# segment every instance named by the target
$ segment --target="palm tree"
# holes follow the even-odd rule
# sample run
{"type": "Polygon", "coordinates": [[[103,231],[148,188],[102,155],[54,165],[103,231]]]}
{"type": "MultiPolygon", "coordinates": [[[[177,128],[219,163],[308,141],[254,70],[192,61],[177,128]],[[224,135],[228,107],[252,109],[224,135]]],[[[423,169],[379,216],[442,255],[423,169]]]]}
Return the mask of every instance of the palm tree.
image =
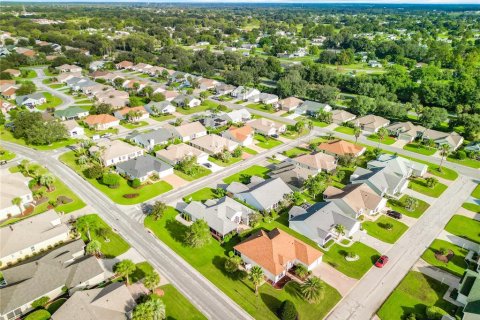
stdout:
{"type": "Polygon", "coordinates": [[[81,165],[84,165],[88,163],[88,157],[85,155],[84,154],[80,155],[77,159],[77,163],[81,165]]]}
{"type": "Polygon", "coordinates": [[[103,237],[106,242],[110,241],[109,240],[107,236],[108,236],[109,230],[108,228],[102,227],[100,228],[99,228],[95,231],[98,236],[103,237]]]}
{"type": "Polygon", "coordinates": [[[114,267],[114,271],[119,275],[126,278],[126,283],[128,286],[129,282],[129,275],[133,273],[136,269],[136,266],[131,260],[127,259],[117,263],[114,267]]]}
{"type": "Polygon", "coordinates": [[[442,144],[440,147],[441,161],[439,166],[438,171],[442,171],[442,166],[445,158],[448,154],[450,150],[450,146],[447,144],[442,144]]]}
{"type": "Polygon", "coordinates": [[[255,294],[258,295],[258,287],[262,281],[264,277],[264,274],[262,269],[258,266],[253,266],[250,271],[249,276],[249,280],[252,281],[253,284],[255,288],[255,294]]]}
{"type": "Polygon", "coordinates": [[[353,128],[354,132],[355,140],[355,144],[357,144],[358,139],[360,136],[362,131],[360,127],[356,126],[353,128]]]}
{"type": "Polygon", "coordinates": [[[324,283],[322,282],[320,278],[314,276],[308,279],[301,285],[300,290],[304,298],[310,303],[316,302],[324,297],[325,287],[324,283]]]}
{"type": "Polygon", "coordinates": [[[46,173],[42,175],[41,174],[39,181],[41,185],[46,186],[49,191],[51,191],[51,188],[55,180],[55,177],[50,173],[46,173]]]}
{"type": "Polygon", "coordinates": [[[388,131],[387,129],[382,127],[378,130],[377,135],[379,139],[378,148],[380,148],[380,143],[383,142],[384,138],[388,135],[388,131]]]}
{"type": "Polygon", "coordinates": [[[27,160],[25,159],[20,162],[20,170],[23,172],[21,173],[28,174],[29,172],[30,162],[27,160]]]}
{"type": "Polygon", "coordinates": [[[16,197],[12,199],[12,204],[18,206],[19,210],[20,208],[20,213],[24,212],[23,211],[22,200],[20,197],[16,197]]]}
{"type": "Polygon", "coordinates": [[[344,226],[340,224],[336,224],[334,227],[334,229],[339,236],[341,236],[345,235],[346,231],[345,226],[344,226]]]}
{"type": "Polygon", "coordinates": [[[158,273],[154,271],[148,274],[147,274],[143,280],[143,283],[145,287],[151,291],[152,291],[157,287],[160,282],[160,277],[158,273]]]}
{"type": "Polygon", "coordinates": [[[151,209],[150,214],[153,218],[155,220],[157,220],[161,218],[167,208],[166,204],[160,201],[155,201],[155,202],[151,209]]]}
{"type": "Polygon", "coordinates": [[[79,218],[76,222],[76,229],[81,233],[86,233],[88,240],[91,241],[91,238],[90,229],[94,229],[95,227],[95,223],[93,220],[89,220],[85,218],[79,218]]]}
{"type": "Polygon", "coordinates": [[[86,253],[89,254],[97,256],[99,256],[101,252],[101,243],[97,240],[91,240],[86,246],[86,253]]]}
{"type": "Polygon", "coordinates": [[[144,319],[158,320],[165,319],[166,315],[166,310],[164,302],[160,299],[156,297],[151,297],[149,296],[147,301],[143,303],[137,305],[134,310],[132,316],[132,320],[146,320],[144,319]]]}

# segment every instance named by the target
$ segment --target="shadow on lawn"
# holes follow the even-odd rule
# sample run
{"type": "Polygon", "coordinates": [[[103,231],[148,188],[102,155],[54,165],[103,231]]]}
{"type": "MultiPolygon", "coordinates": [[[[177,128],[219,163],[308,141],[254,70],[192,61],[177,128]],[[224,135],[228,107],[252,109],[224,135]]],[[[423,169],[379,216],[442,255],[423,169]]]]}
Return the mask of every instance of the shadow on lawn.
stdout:
{"type": "Polygon", "coordinates": [[[174,240],[183,244],[185,239],[186,232],[188,231],[188,227],[175,220],[171,219],[166,222],[165,225],[166,230],[168,231],[170,235],[174,240]]]}
{"type": "MultiPolygon", "coordinates": [[[[264,304],[269,308],[272,313],[277,314],[279,309],[282,302],[283,301],[281,301],[275,297],[269,294],[264,293],[260,293],[260,296],[264,304]]],[[[268,285],[270,284],[266,284],[264,285],[268,285]]]]}

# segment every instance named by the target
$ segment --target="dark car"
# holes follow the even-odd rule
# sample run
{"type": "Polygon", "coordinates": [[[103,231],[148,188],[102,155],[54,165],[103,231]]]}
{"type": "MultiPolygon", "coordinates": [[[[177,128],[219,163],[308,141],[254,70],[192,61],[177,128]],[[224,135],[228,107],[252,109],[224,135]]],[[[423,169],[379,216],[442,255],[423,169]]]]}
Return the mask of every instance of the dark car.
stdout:
{"type": "Polygon", "coordinates": [[[388,210],[386,214],[391,217],[397,219],[402,219],[402,214],[398,212],[393,210],[388,210]]]}
{"type": "Polygon", "coordinates": [[[213,166],[209,163],[203,163],[204,166],[208,168],[211,168],[213,166]]]}
{"type": "Polygon", "coordinates": [[[278,138],[279,137],[278,134],[272,134],[271,137],[274,138],[278,138]]]}
{"type": "Polygon", "coordinates": [[[7,160],[1,160],[0,163],[0,165],[4,165],[7,164],[7,160]]]}
{"type": "Polygon", "coordinates": [[[388,256],[384,255],[382,255],[375,263],[375,265],[376,267],[381,268],[386,265],[389,260],[388,256]]]}

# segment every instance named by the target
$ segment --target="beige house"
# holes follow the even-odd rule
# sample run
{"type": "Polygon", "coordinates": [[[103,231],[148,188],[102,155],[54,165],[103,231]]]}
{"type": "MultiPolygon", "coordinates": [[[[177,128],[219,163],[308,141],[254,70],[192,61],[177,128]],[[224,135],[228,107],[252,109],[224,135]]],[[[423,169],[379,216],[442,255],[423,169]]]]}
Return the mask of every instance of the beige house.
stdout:
{"type": "Polygon", "coordinates": [[[277,122],[264,118],[259,118],[248,122],[248,125],[253,128],[255,132],[266,136],[278,135],[286,131],[286,125],[282,123],[277,122]]]}
{"type": "Polygon", "coordinates": [[[319,173],[322,171],[326,172],[330,172],[336,169],[337,165],[337,162],[334,156],[325,153],[319,152],[318,153],[301,155],[290,160],[300,167],[319,173]]]}
{"type": "Polygon", "coordinates": [[[351,121],[355,126],[359,127],[364,131],[372,133],[376,133],[380,128],[385,127],[389,125],[390,121],[382,117],[374,115],[368,115],[361,117],[351,121]]]}
{"type": "Polygon", "coordinates": [[[26,205],[31,203],[33,200],[32,192],[29,187],[30,178],[26,177],[21,173],[11,173],[6,169],[0,169],[0,221],[19,214],[24,210],[26,205]],[[14,204],[13,205],[13,200],[19,197],[21,201],[19,206],[14,204]]]}
{"type": "Polygon", "coordinates": [[[62,223],[59,215],[54,210],[50,210],[42,214],[36,215],[6,227],[0,228],[0,261],[2,266],[16,263],[20,259],[37,254],[61,242],[67,242],[70,238],[70,231],[66,224],[62,223]]]}
{"type": "Polygon", "coordinates": [[[60,73],[64,73],[75,72],[80,73],[82,70],[82,68],[78,66],[74,65],[66,64],[64,64],[55,68],[58,70],[59,70],[60,73]]]}
{"type": "Polygon", "coordinates": [[[70,137],[76,137],[85,135],[84,128],[78,124],[75,120],[67,120],[62,122],[62,124],[65,126],[70,137]]]}
{"type": "Polygon", "coordinates": [[[283,110],[289,111],[293,111],[294,110],[301,105],[304,101],[295,97],[289,97],[284,99],[283,99],[278,102],[279,107],[283,110]]]}
{"type": "Polygon", "coordinates": [[[355,119],[356,117],[355,115],[351,113],[344,110],[338,109],[332,111],[332,119],[333,123],[340,125],[344,124],[343,123],[351,121],[355,119]]]}
{"type": "Polygon", "coordinates": [[[196,121],[197,122],[193,122],[174,127],[175,126],[164,126],[172,132],[175,138],[178,138],[185,142],[207,135],[207,130],[200,122],[196,121]]]}
{"type": "Polygon", "coordinates": [[[129,144],[120,140],[114,140],[112,141],[104,141],[100,142],[95,146],[90,147],[89,152],[92,153],[99,152],[103,163],[105,166],[109,166],[135,158],[143,155],[144,151],[143,149],[129,144]]]}
{"type": "Polygon", "coordinates": [[[217,154],[226,151],[233,152],[239,145],[238,143],[220,136],[214,134],[210,134],[196,139],[190,142],[192,146],[205,152],[211,155],[217,154]]]}
{"type": "Polygon", "coordinates": [[[254,142],[254,131],[250,126],[246,125],[242,127],[232,127],[222,133],[222,136],[237,143],[242,146],[248,146],[253,144],[254,142]]]}
{"type": "Polygon", "coordinates": [[[169,146],[165,149],[160,150],[156,152],[156,156],[162,160],[174,166],[187,157],[197,157],[197,163],[201,164],[208,161],[208,154],[200,150],[188,145],[183,143],[177,145],[173,144],[169,146]]]}
{"type": "Polygon", "coordinates": [[[379,195],[371,188],[366,184],[364,183],[360,184],[349,184],[343,190],[332,186],[328,186],[323,195],[326,202],[333,201],[341,208],[347,212],[349,211],[353,213],[358,217],[363,214],[369,215],[373,215],[381,211],[386,207],[387,199],[379,195]]]}

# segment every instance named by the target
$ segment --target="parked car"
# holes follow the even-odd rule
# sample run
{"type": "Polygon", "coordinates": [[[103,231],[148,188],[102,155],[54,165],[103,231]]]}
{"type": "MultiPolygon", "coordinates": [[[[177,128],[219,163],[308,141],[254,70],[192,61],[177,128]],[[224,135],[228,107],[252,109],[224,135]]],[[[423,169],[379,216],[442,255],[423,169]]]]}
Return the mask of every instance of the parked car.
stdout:
{"type": "Polygon", "coordinates": [[[403,216],[402,214],[398,212],[393,210],[388,210],[386,214],[391,217],[397,219],[401,220],[403,216]]]}
{"type": "Polygon", "coordinates": [[[206,168],[211,168],[213,166],[209,163],[203,163],[203,166],[208,167],[206,168]]]}
{"type": "Polygon", "coordinates": [[[277,138],[280,136],[277,134],[272,134],[271,137],[273,138],[277,138]]]}
{"type": "Polygon", "coordinates": [[[389,260],[388,256],[384,255],[382,255],[375,263],[375,265],[376,267],[381,268],[386,265],[389,260]]]}
{"type": "Polygon", "coordinates": [[[7,160],[1,160],[0,163],[0,165],[4,165],[7,164],[7,160]]]}

